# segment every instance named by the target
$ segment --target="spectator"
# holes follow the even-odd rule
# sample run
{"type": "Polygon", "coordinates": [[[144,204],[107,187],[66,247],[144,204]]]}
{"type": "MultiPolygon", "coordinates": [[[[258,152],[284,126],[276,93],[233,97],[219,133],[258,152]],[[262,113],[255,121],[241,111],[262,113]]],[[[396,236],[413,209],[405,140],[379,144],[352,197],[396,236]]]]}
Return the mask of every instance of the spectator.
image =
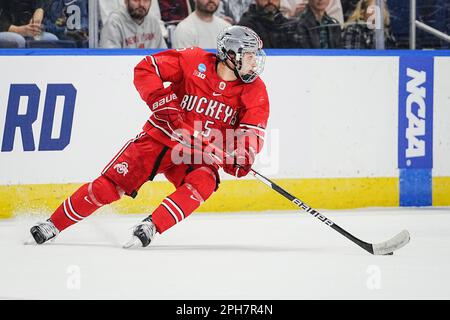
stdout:
{"type": "Polygon", "coordinates": [[[165,23],[172,24],[177,24],[181,21],[185,19],[188,15],[192,13],[191,5],[190,5],[189,1],[185,0],[159,0],[159,4],[161,16],[161,18],[165,23]]]}
{"type": "MultiPolygon", "coordinates": [[[[306,7],[308,0],[281,0],[281,5],[280,9],[287,18],[299,17],[306,7]]],[[[340,0],[331,0],[330,3],[326,9],[326,13],[331,17],[339,21],[340,25],[344,25],[344,19],[343,8],[340,0]]]]}
{"type": "Polygon", "coordinates": [[[354,11],[359,0],[341,0],[342,8],[343,9],[344,21],[347,22],[348,18],[351,16],[354,11]]]}
{"type": "MultiPolygon", "coordinates": [[[[125,0],[99,0],[99,10],[101,22],[103,24],[105,24],[108,18],[112,12],[120,8],[125,6],[125,0]]],[[[164,23],[161,19],[161,14],[158,0],[151,1],[149,14],[151,14],[158,19],[163,37],[166,38],[168,37],[168,32],[165,27],[164,23]]]]}
{"type": "Polygon", "coordinates": [[[255,0],[221,0],[216,15],[220,17],[233,25],[239,22],[244,12],[248,11],[250,4],[254,4],[255,0]]]}
{"type": "Polygon", "coordinates": [[[44,0],[18,0],[14,1],[4,0],[0,0],[0,41],[8,43],[14,47],[25,48],[27,40],[57,41],[59,39],[53,34],[43,31],[43,25],[42,23],[44,18],[46,3],[44,0]]]}
{"type": "Polygon", "coordinates": [[[342,48],[341,27],[338,21],[330,17],[326,12],[326,8],[328,7],[330,0],[309,0],[305,10],[301,15],[298,22],[296,35],[298,47],[303,48],[325,49],[332,48],[342,48]]]}
{"type": "Polygon", "coordinates": [[[195,46],[206,49],[209,48],[216,48],[218,35],[222,30],[231,24],[213,14],[218,10],[219,0],[195,0],[195,5],[196,9],[185,19],[178,24],[174,32],[173,39],[173,48],[182,48],[195,46]]]}
{"type": "Polygon", "coordinates": [[[256,4],[251,4],[248,11],[244,13],[238,25],[240,25],[248,27],[254,30],[260,37],[263,42],[265,48],[290,48],[295,47],[292,36],[292,32],[295,28],[295,22],[290,20],[283,16],[280,10],[280,0],[256,0],[256,4]]]}
{"type": "Polygon", "coordinates": [[[161,17],[162,21],[164,21],[167,32],[167,42],[170,47],[174,46],[173,45],[173,33],[178,23],[188,17],[192,12],[192,8],[191,4],[189,0],[159,0],[159,4],[161,12],[161,17]]]}
{"type": "Polygon", "coordinates": [[[151,0],[125,0],[125,7],[121,6],[116,10],[112,12],[104,25],[101,33],[100,46],[104,48],[168,48],[163,37],[158,20],[153,15],[149,14],[151,0]]]}
{"type": "MultiPolygon", "coordinates": [[[[375,36],[376,24],[375,18],[376,10],[375,12],[376,0],[360,0],[357,5],[355,10],[348,20],[343,35],[344,47],[348,49],[376,49],[375,40],[375,36]]],[[[385,44],[385,48],[396,48],[396,42],[390,27],[390,16],[387,3],[384,4],[384,22],[385,44]]]]}
{"type": "Polygon", "coordinates": [[[89,16],[88,15],[88,0],[54,0],[50,5],[45,20],[46,31],[47,30],[55,34],[61,40],[71,40],[76,42],[79,47],[88,47],[89,16]]]}
{"type": "MultiPolygon", "coordinates": [[[[99,0],[99,6],[100,18],[102,22],[102,23],[106,23],[107,20],[109,16],[113,11],[117,10],[120,6],[124,6],[124,0],[99,0]]],[[[156,0],[152,1],[151,0],[151,4],[149,13],[154,15],[154,16],[160,20],[161,20],[161,14],[159,4],[160,3],[156,0]]]]}

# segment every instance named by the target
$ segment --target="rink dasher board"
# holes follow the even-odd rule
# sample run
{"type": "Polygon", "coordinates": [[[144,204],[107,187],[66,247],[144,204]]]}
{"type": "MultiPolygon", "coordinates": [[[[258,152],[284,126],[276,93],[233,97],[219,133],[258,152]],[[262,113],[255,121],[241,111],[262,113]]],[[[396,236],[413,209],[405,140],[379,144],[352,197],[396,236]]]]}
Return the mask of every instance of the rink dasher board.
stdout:
{"type": "MultiPolygon", "coordinates": [[[[361,51],[269,50],[263,77],[268,89],[271,106],[271,113],[265,147],[256,164],[257,169],[314,207],[336,209],[378,206],[400,206],[402,194],[399,167],[399,65],[402,58],[431,58],[434,64],[433,83],[432,166],[429,170],[426,190],[420,190],[422,180],[411,180],[417,187],[408,189],[407,198],[414,202],[425,194],[434,206],[450,205],[450,118],[450,81],[450,59],[448,51],[424,52],[398,51],[361,51]]],[[[127,140],[139,132],[148,115],[148,108],[140,99],[132,83],[133,66],[152,50],[91,50],[0,50],[0,141],[2,145],[0,166],[5,169],[0,176],[0,216],[9,217],[12,213],[50,211],[82,183],[96,178],[103,167],[127,140]],[[13,150],[4,150],[6,117],[12,96],[20,85],[25,85],[34,97],[37,116],[27,137],[23,138],[20,130],[16,129],[13,139],[8,137],[13,150]],[[73,116],[70,132],[63,122],[65,96],[58,96],[55,100],[53,126],[44,125],[43,116],[49,93],[53,90],[67,92],[66,98],[75,91],[73,116]],[[47,146],[41,136],[57,140],[53,147],[63,150],[38,150],[47,146]],[[43,128],[50,128],[52,132],[43,136],[43,128]]],[[[257,181],[246,179],[238,181],[224,175],[220,190],[199,210],[210,212],[250,210],[292,210],[292,205],[257,181]]],[[[173,188],[160,177],[156,182],[145,186],[136,200],[123,200],[112,208],[121,213],[141,212],[157,205],[173,188]]],[[[20,97],[17,114],[25,114],[30,106],[30,97],[20,97]]]]}

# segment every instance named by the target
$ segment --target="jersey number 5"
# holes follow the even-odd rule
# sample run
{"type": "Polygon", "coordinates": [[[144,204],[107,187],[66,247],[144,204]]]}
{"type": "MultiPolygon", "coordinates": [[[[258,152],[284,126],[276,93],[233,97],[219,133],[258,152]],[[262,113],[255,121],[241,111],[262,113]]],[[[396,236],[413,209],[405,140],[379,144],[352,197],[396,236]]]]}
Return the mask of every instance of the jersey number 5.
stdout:
{"type": "Polygon", "coordinates": [[[202,135],[205,137],[209,137],[211,132],[212,128],[208,127],[212,124],[214,124],[214,122],[209,120],[208,120],[205,122],[204,129],[202,132],[202,135]]]}

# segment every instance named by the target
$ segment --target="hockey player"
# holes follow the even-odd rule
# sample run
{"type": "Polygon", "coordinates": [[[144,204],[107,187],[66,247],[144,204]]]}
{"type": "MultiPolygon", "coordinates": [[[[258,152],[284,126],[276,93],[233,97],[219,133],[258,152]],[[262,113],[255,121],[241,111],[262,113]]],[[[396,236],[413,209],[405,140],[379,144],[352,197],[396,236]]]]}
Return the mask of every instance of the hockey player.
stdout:
{"type": "Polygon", "coordinates": [[[178,50],[170,50],[147,56],[134,68],[134,83],[137,90],[150,109],[151,114],[141,133],[129,140],[95,180],[82,186],[59,206],[49,219],[32,227],[30,231],[35,242],[41,244],[55,237],[66,228],[84,219],[101,207],[118,200],[124,195],[135,197],[139,189],[146,181],[153,180],[157,174],[163,174],[177,188],[153,212],[133,229],[131,240],[123,247],[148,246],[157,232],[162,233],[187,217],[217,190],[219,183],[218,170],[222,167],[225,172],[237,177],[246,176],[250,170],[256,155],[262,149],[269,112],[269,103],[266,88],[259,76],[264,68],[265,56],[259,36],[249,28],[238,26],[230,26],[220,33],[217,40],[217,55],[195,47],[178,50]],[[221,141],[219,137],[230,137],[229,130],[233,130],[232,141],[221,141]],[[180,162],[180,150],[188,155],[180,162]],[[229,151],[224,157],[219,151],[225,149],[229,151]],[[164,86],[165,81],[171,85],[164,86]]]}

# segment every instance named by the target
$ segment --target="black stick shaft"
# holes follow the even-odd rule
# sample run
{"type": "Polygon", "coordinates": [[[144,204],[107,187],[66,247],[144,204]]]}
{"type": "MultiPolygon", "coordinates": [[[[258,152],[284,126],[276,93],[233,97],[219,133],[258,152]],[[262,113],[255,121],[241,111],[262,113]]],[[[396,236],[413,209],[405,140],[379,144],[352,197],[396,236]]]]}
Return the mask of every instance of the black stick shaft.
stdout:
{"type": "MultiPolygon", "coordinates": [[[[359,246],[365,250],[372,254],[374,254],[373,245],[363,241],[357,238],[348,232],[320,213],[316,210],[312,208],[302,201],[295,197],[272,181],[257,172],[253,168],[249,171],[259,180],[295,204],[303,210],[309,213],[315,217],[359,246]]],[[[216,147],[215,151],[221,153],[222,160],[225,156],[230,157],[234,157],[229,154],[221,149],[216,147]]]]}
{"type": "Polygon", "coordinates": [[[256,170],[251,169],[251,173],[258,179],[289,200],[295,204],[301,209],[305,211],[318,219],[356,244],[365,250],[372,254],[373,254],[373,246],[357,238],[339,226],[316,210],[312,208],[302,201],[295,197],[272,181],[255,171],[256,170]]]}

